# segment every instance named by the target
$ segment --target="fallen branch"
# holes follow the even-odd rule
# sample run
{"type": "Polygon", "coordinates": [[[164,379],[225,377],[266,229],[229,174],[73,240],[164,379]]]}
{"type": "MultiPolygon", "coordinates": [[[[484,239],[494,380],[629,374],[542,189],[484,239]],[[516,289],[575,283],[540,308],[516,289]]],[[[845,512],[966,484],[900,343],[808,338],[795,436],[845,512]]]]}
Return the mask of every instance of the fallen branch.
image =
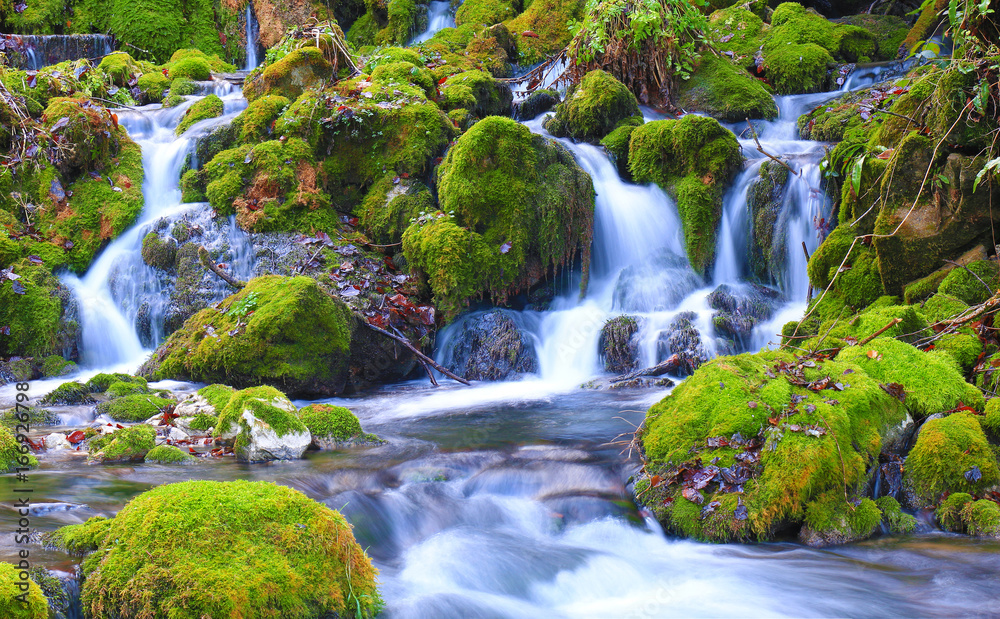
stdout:
{"type": "Polygon", "coordinates": [[[865,338],[858,343],[859,346],[863,346],[867,344],[891,328],[902,322],[902,319],[897,317],[892,319],[889,323],[874,333],[865,338]]]}
{"type": "Polygon", "coordinates": [[[786,168],[792,175],[799,175],[799,173],[795,171],[784,161],[764,150],[758,138],[756,131],[749,118],[747,118],[748,127],[759,152],[763,154],[772,160],[786,168]]]}
{"type": "Polygon", "coordinates": [[[470,385],[469,381],[456,375],[445,368],[423,353],[418,349],[407,339],[380,328],[365,321],[365,323],[369,328],[402,344],[412,352],[416,356],[418,360],[429,365],[446,376],[465,385],[470,385]]]}
{"type": "Polygon", "coordinates": [[[634,371],[614,378],[610,381],[612,384],[631,380],[642,377],[658,377],[681,368],[681,359],[677,354],[673,354],[666,360],[654,366],[634,371]]]}
{"type": "Polygon", "coordinates": [[[246,286],[246,282],[239,281],[227,274],[212,261],[207,250],[204,246],[199,246],[198,253],[199,258],[202,264],[221,279],[234,288],[241,289],[246,286]]]}
{"type": "Polygon", "coordinates": [[[970,269],[967,265],[963,264],[950,260],[944,260],[944,261],[956,267],[962,268],[975,278],[984,286],[991,296],[993,296],[995,292],[982,278],[970,269]]]}

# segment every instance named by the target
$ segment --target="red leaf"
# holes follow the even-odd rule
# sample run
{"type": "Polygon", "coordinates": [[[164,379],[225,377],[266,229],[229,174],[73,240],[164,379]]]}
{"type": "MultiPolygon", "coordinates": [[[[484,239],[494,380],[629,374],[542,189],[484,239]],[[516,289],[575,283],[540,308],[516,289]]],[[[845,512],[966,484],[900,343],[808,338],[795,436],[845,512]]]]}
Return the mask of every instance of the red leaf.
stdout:
{"type": "Polygon", "coordinates": [[[532,31],[528,30],[528,31],[521,32],[523,37],[532,38],[539,38],[539,35],[532,31]]]}
{"type": "Polygon", "coordinates": [[[81,430],[77,430],[67,435],[67,440],[72,444],[77,444],[85,440],[86,436],[81,430]]]}
{"type": "Polygon", "coordinates": [[[686,487],[682,489],[682,494],[683,498],[700,505],[704,502],[704,498],[702,494],[697,490],[693,488],[686,487]]]}

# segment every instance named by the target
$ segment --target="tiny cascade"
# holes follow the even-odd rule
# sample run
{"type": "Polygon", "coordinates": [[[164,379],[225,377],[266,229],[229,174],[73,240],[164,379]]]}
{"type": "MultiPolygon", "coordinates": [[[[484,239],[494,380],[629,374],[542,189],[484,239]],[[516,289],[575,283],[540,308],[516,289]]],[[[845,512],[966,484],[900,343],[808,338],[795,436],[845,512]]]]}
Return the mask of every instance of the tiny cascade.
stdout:
{"type": "Polygon", "coordinates": [[[96,34],[78,35],[20,35],[2,34],[0,38],[4,48],[16,67],[28,70],[36,70],[65,61],[84,58],[96,60],[114,51],[114,40],[112,36],[96,34]]]}
{"type": "Polygon", "coordinates": [[[448,1],[435,1],[430,2],[428,13],[428,26],[426,30],[418,35],[413,39],[412,44],[416,44],[426,41],[431,38],[438,32],[446,28],[452,28],[456,26],[454,16],[451,12],[451,3],[448,1]]]}
{"type": "Polygon", "coordinates": [[[248,71],[255,69],[260,63],[258,58],[259,34],[259,25],[253,12],[252,7],[252,3],[248,2],[245,12],[245,16],[246,60],[244,69],[248,71]]]}

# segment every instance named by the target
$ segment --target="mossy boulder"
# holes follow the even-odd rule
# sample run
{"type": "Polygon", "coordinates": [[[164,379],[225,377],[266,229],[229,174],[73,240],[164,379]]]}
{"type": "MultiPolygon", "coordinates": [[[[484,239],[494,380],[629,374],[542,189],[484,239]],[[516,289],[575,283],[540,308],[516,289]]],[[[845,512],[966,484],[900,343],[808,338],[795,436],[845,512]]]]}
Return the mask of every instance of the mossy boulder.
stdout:
{"type": "Polygon", "coordinates": [[[994,454],[975,415],[962,411],[941,418],[928,420],[921,428],[915,444],[905,462],[904,479],[920,501],[934,505],[945,493],[966,492],[979,494],[985,489],[1000,483],[1000,471],[994,454]]]}
{"type": "Polygon", "coordinates": [[[109,398],[118,398],[130,395],[141,394],[147,393],[148,389],[144,380],[133,382],[117,382],[113,383],[107,388],[106,393],[109,398]]]}
{"type": "Polygon", "coordinates": [[[814,288],[824,289],[834,280],[833,290],[852,307],[864,308],[885,294],[876,253],[861,241],[854,242],[859,233],[847,224],[842,224],[830,232],[810,258],[806,269],[814,288]]]}
{"type": "Polygon", "coordinates": [[[172,445],[159,445],[150,450],[145,457],[144,462],[148,464],[191,464],[197,462],[197,458],[187,453],[172,445]]]}
{"type": "Polygon", "coordinates": [[[202,81],[210,79],[211,75],[211,67],[208,61],[204,58],[192,57],[185,57],[171,63],[169,69],[169,78],[172,80],[182,78],[194,81],[202,81]]]}
{"type": "Polygon", "coordinates": [[[571,23],[580,21],[584,18],[586,2],[582,0],[532,0],[519,15],[504,23],[517,41],[518,55],[522,64],[527,66],[542,61],[548,56],[565,48],[572,39],[571,23]],[[538,36],[524,36],[525,31],[538,36]]]}
{"type": "Polygon", "coordinates": [[[568,92],[564,101],[555,107],[555,115],[544,123],[544,128],[557,137],[569,137],[577,140],[596,143],[613,130],[623,121],[634,116],[641,116],[637,100],[630,90],[610,74],[600,70],[594,70],[586,74],[579,83],[568,92]]]}
{"type": "Polygon", "coordinates": [[[173,400],[145,394],[135,394],[120,397],[98,404],[97,409],[98,414],[106,414],[116,421],[123,422],[139,422],[147,420],[174,405],[173,400]]]}
{"type": "Polygon", "coordinates": [[[465,108],[482,118],[493,115],[507,116],[511,113],[513,97],[510,87],[498,81],[485,71],[469,70],[450,77],[441,86],[440,106],[446,110],[465,108]]]}
{"type": "Polygon", "coordinates": [[[88,461],[99,463],[114,463],[141,462],[149,451],[155,447],[156,431],[151,425],[136,425],[120,429],[110,434],[90,440],[89,449],[90,453],[88,461]]]}
{"type": "Polygon", "coordinates": [[[623,374],[638,368],[639,362],[638,339],[639,323],[634,316],[622,315],[607,321],[601,331],[598,342],[599,354],[606,372],[617,374],[623,374]]]}
{"type": "Polygon", "coordinates": [[[538,372],[539,360],[530,334],[519,325],[518,316],[504,310],[497,309],[482,313],[469,314],[460,318],[454,342],[444,361],[445,365],[456,374],[468,380],[489,381],[511,380],[521,375],[538,372]]]}
{"type": "Polygon", "coordinates": [[[41,369],[42,376],[48,378],[63,376],[75,372],[78,366],[75,362],[67,360],[61,356],[57,355],[51,355],[46,357],[42,362],[41,369]]]}
{"type": "Polygon", "coordinates": [[[265,276],[250,281],[245,288],[215,306],[202,310],[191,318],[162,345],[143,369],[155,379],[172,378],[224,383],[239,387],[270,383],[296,395],[333,395],[343,391],[348,377],[348,357],[355,320],[346,305],[326,294],[312,278],[265,276]]]}
{"type": "Polygon", "coordinates": [[[412,223],[403,235],[403,249],[409,264],[426,278],[439,308],[452,317],[472,298],[489,295],[498,303],[538,282],[547,271],[569,266],[581,255],[585,274],[589,266],[589,251],[592,235],[594,200],[592,181],[565,148],[534,134],[511,119],[491,116],[477,123],[462,136],[449,151],[437,174],[440,212],[412,223]]]}
{"type": "Polygon", "coordinates": [[[274,122],[280,117],[282,113],[291,103],[288,98],[280,95],[266,95],[255,100],[242,112],[234,119],[232,125],[235,130],[239,143],[253,143],[263,139],[267,139],[271,136],[274,122]]]}
{"type": "Polygon", "coordinates": [[[883,514],[883,519],[884,523],[892,534],[897,535],[909,534],[915,532],[917,525],[917,521],[915,517],[904,512],[899,503],[895,498],[888,496],[882,496],[874,501],[883,514]]]}
{"type": "Polygon", "coordinates": [[[170,87],[170,79],[161,72],[153,72],[141,75],[138,79],[137,86],[145,96],[146,101],[153,103],[161,102],[166,92],[170,87]]]}
{"type": "Polygon", "coordinates": [[[401,179],[387,176],[375,184],[369,191],[361,205],[355,212],[358,216],[362,227],[370,239],[377,243],[390,244],[400,242],[403,233],[413,220],[436,210],[436,203],[428,187],[419,181],[411,179],[401,179]]]}
{"type": "Polygon", "coordinates": [[[121,373],[108,374],[106,373],[100,373],[90,378],[85,385],[87,393],[104,393],[112,384],[119,383],[139,384],[145,386],[147,382],[143,378],[121,373]]]}
{"type": "Polygon", "coordinates": [[[957,492],[948,496],[936,510],[935,515],[938,521],[944,529],[959,533],[966,533],[973,536],[996,538],[1000,537],[1000,505],[993,501],[986,499],[975,500],[972,495],[964,492],[957,492]]]}
{"type": "Polygon", "coordinates": [[[333,76],[333,68],[321,49],[314,47],[305,47],[295,50],[260,71],[252,72],[244,86],[244,94],[250,103],[264,95],[278,95],[293,99],[297,98],[306,89],[314,86],[333,76]]]}
{"type": "Polygon", "coordinates": [[[14,433],[5,427],[0,427],[0,470],[4,473],[11,472],[20,467],[24,467],[33,468],[38,466],[38,462],[34,455],[30,453],[30,448],[25,444],[19,443],[14,433]]]}
{"type": "MultiPolygon", "coordinates": [[[[10,563],[0,562],[0,615],[10,619],[46,619],[50,616],[47,600],[41,588],[30,577],[22,578],[22,571],[10,563]]],[[[23,570],[24,575],[28,574],[27,570],[23,570]]]]}
{"type": "Polygon", "coordinates": [[[40,402],[44,404],[68,405],[83,404],[88,404],[94,401],[90,396],[90,392],[85,385],[75,381],[61,384],[55,389],[43,397],[40,402]]]}
{"type": "Polygon", "coordinates": [[[676,200],[683,225],[688,257],[694,270],[704,275],[710,267],[714,258],[715,236],[721,214],[724,190],[743,160],[736,136],[712,118],[693,115],[687,115],[678,120],[666,120],[647,123],[633,130],[629,149],[629,166],[635,182],[655,182],[676,200]]]}
{"type": "Polygon", "coordinates": [[[312,404],[299,410],[298,415],[311,434],[313,446],[323,449],[335,449],[347,446],[370,444],[378,444],[383,442],[378,436],[364,432],[358,419],[348,408],[326,404],[312,404]]]}
{"type": "Polygon", "coordinates": [[[196,102],[187,109],[181,121],[175,129],[176,135],[181,135],[194,124],[200,121],[221,116],[224,111],[224,105],[221,99],[216,95],[212,94],[196,102]]]}
{"type": "Polygon", "coordinates": [[[460,26],[464,24],[483,25],[488,26],[499,23],[512,18],[518,14],[519,10],[515,1],[495,0],[469,0],[460,5],[455,14],[455,23],[460,26]]]}
{"type": "Polygon", "coordinates": [[[789,175],[789,169],[772,161],[766,161],[760,165],[757,179],[747,193],[747,205],[751,220],[750,249],[750,266],[753,274],[761,283],[776,283],[783,272],[787,256],[787,241],[785,230],[778,223],[784,203],[785,186],[789,175]]]}
{"type": "Polygon", "coordinates": [[[964,267],[953,268],[942,280],[938,290],[942,294],[954,297],[969,305],[977,305],[983,303],[993,295],[1000,287],[1000,268],[995,261],[988,261],[984,260],[974,262],[964,267]]]}
{"type": "MultiPolygon", "coordinates": [[[[62,351],[72,335],[63,321],[64,304],[69,300],[68,292],[50,270],[43,265],[33,264],[28,258],[11,265],[12,273],[21,279],[0,283],[0,326],[9,327],[11,333],[0,338],[0,356],[14,356],[43,357],[62,351]],[[15,282],[23,293],[15,292],[15,282]]],[[[32,379],[32,371],[24,379],[32,379]]]]}
{"type": "Polygon", "coordinates": [[[272,387],[263,386],[246,389],[235,393],[220,414],[213,436],[227,440],[235,437],[234,448],[237,459],[244,462],[264,462],[274,460],[291,460],[300,458],[311,443],[309,431],[299,418],[295,407],[283,394],[272,387]]]}
{"type": "Polygon", "coordinates": [[[705,54],[689,80],[681,81],[677,95],[677,105],[688,111],[702,112],[720,120],[731,122],[738,122],[750,118],[774,119],[779,114],[774,100],[763,83],[725,57],[720,57],[713,54],[705,54]]]}
{"type": "Polygon", "coordinates": [[[198,390],[197,394],[203,398],[214,408],[217,413],[221,412],[229,402],[236,390],[226,385],[218,384],[212,384],[198,390]]]}
{"type": "Polygon", "coordinates": [[[852,532],[851,538],[863,537],[871,525],[870,505],[864,517],[846,500],[857,496],[867,480],[867,470],[877,464],[884,437],[905,418],[905,408],[857,365],[842,362],[799,359],[781,351],[718,358],[705,364],[668,396],[649,410],[642,439],[650,478],[636,486],[638,500],[650,507],[669,530],[700,539],[723,541],[735,539],[770,539],[780,531],[802,525],[822,536],[852,532]]]}
{"type": "Polygon", "coordinates": [[[178,246],[174,239],[167,237],[161,237],[157,232],[150,232],[143,239],[141,251],[141,255],[144,262],[148,265],[161,270],[169,271],[174,269],[178,246]]]}
{"type": "Polygon", "coordinates": [[[163,612],[181,616],[230,616],[238,612],[249,619],[271,618],[276,610],[289,619],[304,619],[328,616],[361,617],[376,615],[382,607],[371,562],[353,538],[349,524],[338,513],[292,489],[266,482],[191,481],[160,486],[135,497],[112,520],[76,525],[59,530],[95,527],[95,533],[70,531],[74,537],[86,537],[98,547],[83,563],[82,603],[86,612],[100,617],[108,607],[123,617],[153,616],[163,612]],[[275,587],[274,583],[295,583],[294,587],[275,587]]]}

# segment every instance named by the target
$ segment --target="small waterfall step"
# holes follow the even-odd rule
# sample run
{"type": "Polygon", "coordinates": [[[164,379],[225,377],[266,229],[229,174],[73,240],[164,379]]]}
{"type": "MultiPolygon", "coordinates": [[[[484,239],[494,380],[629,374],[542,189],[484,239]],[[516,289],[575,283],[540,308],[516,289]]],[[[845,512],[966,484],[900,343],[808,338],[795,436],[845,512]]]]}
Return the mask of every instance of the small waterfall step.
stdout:
{"type": "Polygon", "coordinates": [[[35,70],[65,61],[86,58],[95,62],[114,51],[114,38],[109,35],[92,34],[80,35],[30,35],[0,34],[0,43],[15,67],[20,69],[35,70]]]}
{"type": "Polygon", "coordinates": [[[239,70],[232,73],[228,73],[212,74],[217,78],[225,81],[237,87],[242,87],[246,78],[250,72],[249,70],[239,70]]]}

